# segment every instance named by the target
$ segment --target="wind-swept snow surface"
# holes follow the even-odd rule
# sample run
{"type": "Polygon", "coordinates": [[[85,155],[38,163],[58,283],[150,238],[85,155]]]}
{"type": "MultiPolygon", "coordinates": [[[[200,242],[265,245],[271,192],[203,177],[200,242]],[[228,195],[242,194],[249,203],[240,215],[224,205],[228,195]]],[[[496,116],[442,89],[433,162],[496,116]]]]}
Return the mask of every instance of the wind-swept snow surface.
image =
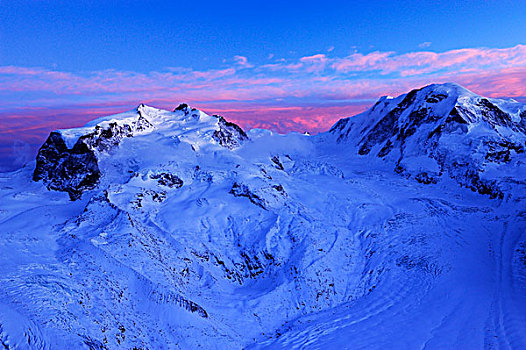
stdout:
{"type": "Polygon", "coordinates": [[[338,122],[329,132],[315,136],[297,134],[279,135],[262,129],[245,132],[234,124],[183,105],[170,112],[142,105],[130,112],[95,120],[83,128],[53,132],[40,151],[36,162],[14,173],[0,174],[0,345],[7,349],[293,349],[526,349],[526,239],[525,176],[526,106],[513,101],[485,99],[453,84],[432,85],[396,98],[382,98],[370,111],[338,122]]]}

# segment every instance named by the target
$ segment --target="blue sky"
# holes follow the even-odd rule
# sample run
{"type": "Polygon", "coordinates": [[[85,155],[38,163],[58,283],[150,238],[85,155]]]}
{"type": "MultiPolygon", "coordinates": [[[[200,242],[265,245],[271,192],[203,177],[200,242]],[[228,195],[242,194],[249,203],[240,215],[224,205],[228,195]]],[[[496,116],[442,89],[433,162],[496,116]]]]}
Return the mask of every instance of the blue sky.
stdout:
{"type": "Polygon", "coordinates": [[[431,43],[429,48],[438,51],[469,47],[508,47],[524,41],[526,37],[526,2],[522,1],[318,1],[141,1],[134,0],[118,1],[71,1],[11,0],[0,5],[0,65],[36,66],[71,71],[114,69],[141,71],[158,70],[173,66],[200,69],[224,66],[235,55],[245,56],[257,63],[266,62],[270,54],[278,58],[293,58],[324,52],[333,47],[332,55],[343,56],[355,51],[365,53],[377,50],[402,53],[417,50],[424,43],[431,43]]]}
{"type": "Polygon", "coordinates": [[[0,171],[17,167],[34,158],[36,151],[52,129],[80,126],[96,117],[132,109],[141,102],[170,110],[183,101],[209,113],[221,114],[245,128],[264,127],[279,131],[324,131],[340,118],[353,115],[369,108],[381,95],[397,95],[428,84],[453,81],[487,97],[510,97],[526,102],[526,1],[304,1],[203,1],[75,0],[0,0],[0,171]]]}

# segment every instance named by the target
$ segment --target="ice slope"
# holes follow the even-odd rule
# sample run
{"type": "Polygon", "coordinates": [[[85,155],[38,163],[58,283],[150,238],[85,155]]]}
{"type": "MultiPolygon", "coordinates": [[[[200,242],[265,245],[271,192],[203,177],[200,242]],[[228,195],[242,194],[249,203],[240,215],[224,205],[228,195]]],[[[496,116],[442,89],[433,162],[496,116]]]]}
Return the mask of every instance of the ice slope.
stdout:
{"type": "Polygon", "coordinates": [[[526,235],[526,209],[524,203],[524,154],[513,149],[499,161],[485,157],[484,141],[523,143],[521,125],[524,106],[511,101],[487,100],[508,115],[513,124],[491,126],[486,108],[477,104],[483,99],[456,85],[436,85],[397,98],[382,98],[370,111],[337,124],[327,133],[315,136],[296,134],[280,135],[261,129],[246,133],[224,119],[182,106],[171,112],[144,106],[130,112],[97,120],[83,128],[53,132],[43,147],[36,162],[14,173],[0,174],[0,342],[6,349],[189,349],[296,348],[319,349],[515,349],[526,348],[526,235]],[[491,179],[503,196],[466,186],[452,164],[460,159],[482,179],[491,179]],[[413,111],[428,107],[430,96],[447,95],[432,110],[433,121],[418,123],[413,111]],[[445,121],[457,105],[473,119],[459,127],[445,121]],[[396,108],[394,127],[382,136],[375,127],[396,108]],[[429,149],[417,143],[439,126],[444,129],[429,149]],[[443,168],[429,181],[421,181],[420,172],[431,174],[433,167],[443,168]],[[386,156],[378,155],[389,139],[393,145],[386,156]],[[482,139],[477,130],[483,126],[487,129],[482,139]],[[371,151],[359,152],[366,143],[371,151]]]}

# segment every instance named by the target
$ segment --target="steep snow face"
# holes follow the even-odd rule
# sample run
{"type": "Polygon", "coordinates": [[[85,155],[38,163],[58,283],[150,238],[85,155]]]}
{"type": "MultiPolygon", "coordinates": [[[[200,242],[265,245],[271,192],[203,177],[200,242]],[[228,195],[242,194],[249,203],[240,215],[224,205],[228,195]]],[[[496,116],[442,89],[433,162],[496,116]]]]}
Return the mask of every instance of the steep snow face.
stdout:
{"type": "Polygon", "coordinates": [[[333,126],[329,132],[337,142],[353,146],[359,155],[383,158],[394,165],[397,172],[425,183],[436,182],[444,173],[453,178],[461,185],[495,198],[512,194],[510,185],[503,180],[501,175],[507,173],[516,180],[524,181],[526,173],[515,171],[522,168],[524,157],[518,155],[524,154],[526,143],[526,105],[510,100],[488,99],[477,95],[456,84],[429,85],[396,98],[382,98],[369,110],[357,116],[341,120],[333,126]]]}
{"type": "MultiPolygon", "coordinates": [[[[524,168],[519,151],[508,163],[480,163],[500,184],[506,184],[513,195],[494,198],[458,186],[457,180],[443,175],[426,184],[393,172],[403,148],[405,161],[416,158],[425,171],[438,162],[435,153],[416,153],[410,159],[408,151],[425,152],[409,139],[426,134],[420,130],[440,125],[439,107],[421,119],[437,121],[419,124],[413,133],[403,130],[417,124],[409,111],[396,111],[398,130],[388,137],[396,146],[382,158],[377,155],[386,143],[367,143],[370,138],[382,139],[382,133],[371,131],[394,109],[416,109],[406,99],[410,94],[395,98],[382,98],[370,112],[343,122],[326,134],[315,136],[296,134],[280,135],[264,130],[243,131],[236,125],[182,105],[172,112],[141,106],[137,110],[96,120],[83,128],[53,132],[40,151],[36,164],[14,173],[0,174],[0,342],[6,348],[53,349],[120,349],[367,348],[366,349],[526,348],[526,225],[525,188],[517,179],[524,168]],[[371,146],[369,153],[358,154],[365,143],[371,146]],[[406,134],[404,143],[396,138],[406,134]]],[[[459,98],[431,96],[425,98],[449,113],[457,106],[472,106],[482,99],[454,85],[435,86],[436,93],[459,91],[459,98]]],[[[468,132],[442,130],[435,149],[455,150],[445,139],[458,136],[463,143],[468,136],[479,142],[470,124],[458,123],[468,127],[468,132]]],[[[524,109],[513,102],[489,100],[517,124],[524,109]]],[[[489,131],[490,137],[521,137],[520,132],[499,125],[489,131]]],[[[472,123],[489,124],[483,116],[475,115],[472,123]]],[[[471,163],[477,153],[460,155],[471,163]]]]}

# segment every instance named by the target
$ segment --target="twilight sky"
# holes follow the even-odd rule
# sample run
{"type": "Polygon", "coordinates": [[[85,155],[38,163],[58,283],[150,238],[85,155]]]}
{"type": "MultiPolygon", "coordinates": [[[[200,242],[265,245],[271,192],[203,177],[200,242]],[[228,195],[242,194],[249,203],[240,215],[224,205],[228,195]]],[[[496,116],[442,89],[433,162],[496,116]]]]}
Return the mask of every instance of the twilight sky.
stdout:
{"type": "Polygon", "coordinates": [[[492,97],[510,97],[526,101],[526,2],[506,0],[420,1],[245,1],[157,1],[135,0],[92,1],[78,0],[0,0],[0,171],[17,168],[34,157],[39,146],[52,129],[79,126],[95,117],[132,109],[141,102],[170,110],[183,101],[209,113],[221,114],[245,127],[266,127],[281,131],[324,131],[340,118],[363,111],[382,95],[397,95],[433,82],[457,82],[480,94],[492,97]]]}

